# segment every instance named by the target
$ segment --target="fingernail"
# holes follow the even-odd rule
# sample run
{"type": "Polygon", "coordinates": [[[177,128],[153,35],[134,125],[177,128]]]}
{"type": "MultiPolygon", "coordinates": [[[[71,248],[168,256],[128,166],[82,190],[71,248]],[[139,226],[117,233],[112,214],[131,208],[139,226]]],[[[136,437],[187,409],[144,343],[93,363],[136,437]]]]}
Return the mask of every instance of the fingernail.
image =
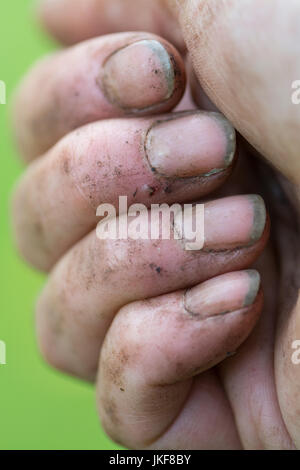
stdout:
{"type": "Polygon", "coordinates": [[[219,250],[224,249],[234,249],[236,248],[250,246],[260,239],[264,231],[266,223],[266,209],[263,199],[258,195],[248,195],[244,196],[237,196],[229,197],[210,202],[205,205],[205,216],[204,220],[205,240],[204,248],[219,250]]]}
{"type": "Polygon", "coordinates": [[[161,175],[167,177],[179,177],[210,176],[224,170],[230,166],[234,158],[236,147],[236,142],[235,131],[227,119],[222,115],[218,113],[212,113],[200,111],[193,112],[175,113],[168,119],[156,122],[150,129],[147,134],[145,145],[146,154],[152,170],[161,175]]]}
{"type": "Polygon", "coordinates": [[[222,275],[207,281],[191,289],[187,290],[184,296],[184,306],[186,311],[190,314],[204,319],[237,311],[252,305],[256,298],[261,284],[260,275],[256,270],[246,270],[222,275]]]}
{"type": "Polygon", "coordinates": [[[263,200],[261,196],[257,195],[249,195],[249,198],[252,204],[253,208],[253,220],[251,236],[251,242],[255,242],[260,239],[264,230],[265,225],[266,221],[266,208],[263,200]]]}
{"type": "Polygon", "coordinates": [[[209,202],[204,205],[204,214],[200,211],[201,204],[196,204],[191,211],[183,210],[184,216],[180,213],[175,216],[173,225],[174,229],[175,238],[180,240],[185,250],[197,250],[201,249],[214,251],[223,250],[231,250],[250,246],[258,241],[261,237],[264,231],[266,223],[266,209],[263,199],[257,195],[247,195],[229,197],[209,202]],[[198,243],[202,240],[202,246],[198,243]]]}
{"type": "Polygon", "coordinates": [[[106,96],[110,102],[124,109],[131,110],[141,110],[153,107],[169,99],[173,94],[175,87],[175,74],[173,64],[169,54],[163,45],[159,41],[150,39],[144,39],[133,43],[118,50],[110,55],[104,64],[100,82],[102,88],[106,96]]]}

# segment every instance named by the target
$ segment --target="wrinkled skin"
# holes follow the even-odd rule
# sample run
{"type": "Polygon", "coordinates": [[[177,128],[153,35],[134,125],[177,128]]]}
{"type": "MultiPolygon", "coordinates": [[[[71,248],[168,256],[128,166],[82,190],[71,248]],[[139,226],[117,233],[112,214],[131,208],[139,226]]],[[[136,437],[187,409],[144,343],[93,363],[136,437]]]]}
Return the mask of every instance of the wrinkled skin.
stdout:
{"type": "MultiPolygon", "coordinates": [[[[72,247],[55,268],[38,305],[38,329],[41,348],[47,360],[60,369],[88,379],[94,380],[100,346],[103,339],[97,383],[99,412],[104,426],[112,437],[129,447],[176,448],[292,449],[300,447],[300,367],[291,361],[293,340],[300,339],[298,252],[298,234],[300,169],[297,155],[299,134],[297,130],[300,108],[291,103],[291,83],[300,77],[299,64],[296,59],[300,33],[298,21],[300,7],[296,0],[285,1],[189,0],[144,2],[131,0],[114,2],[102,0],[78,0],[78,9],[71,0],[62,0],[64,14],[57,5],[51,9],[46,1],[40,13],[47,28],[64,43],[73,44],[95,36],[123,30],[147,30],[168,38],[182,50],[184,38],[196,77],[192,81],[193,96],[200,108],[210,109],[216,106],[233,124],[243,137],[239,164],[230,180],[213,195],[214,199],[236,194],[260,193],[264,196],[272,221],[271,241],[256,265],[262,276],[265,301],[262,317],[258,320],[262,305],[261,290],[250,308],[239,309],[238,298],[242,288],[234,272],[249,267],[263,249],[268,235],[268,222],[261,237],[252,247],[240,249],[238,242],[230,252],[186,259],[173,247],[167,248],[162,271],[156,271],[161,258],[155,259],[156,248],[133,244],[99,247],[91,234],[74,245],[83,234],[89,232],[95,222],[80,198],[73,201],[77,209],[82,203],[83,228],[77,239],[67,241],[56,251],[49,242],[40,248],[41,230],[37,230],[32,191],[49,186],[49,198],[58,191],[56,165],[69,151],[71,143],[51,148],[52,157],[44,157],[30,168],[18,190],[15,201],[15,216],[19,244],[25,257],[35,265],[48,270],[68,247],[72,247]],[[182,301],[182,289],[211,278],[216,293],[222,290],[226,278],[215,277],[225,272],[235,287],[226,307],[234,314],[205,318],[185,315],[191,311],[182,301]],[[111,262],[107,253],[116,252],[123,263],[111,262]],[[101,300],[102,332],[97,334],[99,309],[101,300]],[[155,276],[144,268],[150,259],[155,276]],[[179,278],[169,273],[177,271],[185,272],[179,278]],[[176,253],[172,264],[168,255],[171,251],[176,253]],[[238,348],[234,357],[221,360],[238,348]],[[100,269],[94,259],[105,260],[100,269]],[[257,325],[249,338],[245,341],[257,321],[257,325]],[[141,263],[135,264],[137,252],[141,263]],[[24,228],[29,225],[28,239],[24,228]]],[[[15,121],[21,149],[28,161],[53,145],[72,128],[53,132],[46,144],[31,137],[19,113],[17,100],[15,121]]],[[[223,184],[231,170],[216,182],[211,180],[189,199],[201,198],[223,184]]],[[[57,238],[51,243],[56,247],[70,221],[61,216],[53,219],[57,238]]],[[[28,101],[35,88],[28,78],[29,88],[22,93],[28,101]]],[[[71,191],[67,187],[58,207],[63,207],[71,191]]],[[[104,117],[92,115],[92,119],[75,122],[75,127],[104,117]]],[[[109,116],[124,118],[124,114],[105,108],[109,116]]],[[[179,187],[173,199],[183,202],[179,187]]],[[[170,102],[163,111],[169,111],[176,103],[170,102]]],[[[240,205],[236,210],[237,215],[245,214],[240,205]]],[[[112,195],[117,184],[112,180],[112,195]]],[[[54,212],[45,206],[48,215],[54,212]]],[[[141,120],[135,123],[141,130],[141,120]]]]}

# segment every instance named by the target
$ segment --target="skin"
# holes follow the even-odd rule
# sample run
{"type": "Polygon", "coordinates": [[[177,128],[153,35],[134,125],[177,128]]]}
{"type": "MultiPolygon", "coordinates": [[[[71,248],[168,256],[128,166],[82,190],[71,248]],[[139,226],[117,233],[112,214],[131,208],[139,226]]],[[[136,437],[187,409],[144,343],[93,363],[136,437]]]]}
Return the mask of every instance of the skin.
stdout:
{"type": "MultiPolygon", "coordinates": [[[[73,246],[54,269],[38,305],[37,313],[40,346],[47,360],[61,369],[89,379],[94,378],[102,339],[97,386],[98,407],[103,424],[111,436],[121,443],[134,448],[212,448],[289,449],[300,446],[299,415],[300,368],[291,362],[291,343],[300,336],[297,260],[298,246],[298,186],[300,177],[297,154],[299,134],[293,124],[299,120],[299,107],[290,104],[290,83],[299,76],[295,43],[299,43],[299,31],[294,22],[299,15],[297,2],[275,1],[270,11],[269,2],[258,2],[182,0],[169,2],[173,16],[168,21],[165,8],[161,17],[162,33],[168,37],[166,24],[177,15],[179,25],[175,35],[184,36],[200,86],[196,83],[193,92],[198,102],[203,102],[203,89],[241,133],[280,174],[274,173],[264,164],[258,163],[253,151],[246,146],[241,149],[241,161],[230,183],[213,197],[264,192],[275,221],[273,240],[256,266],[262,274],[265,296],[264,312],[249,339],[242,344],[253,328],[261,308],[261,291],[256,292],[250,280],[258,276],[234,271],[248,267],[263,249],[268,233],[268,221],[259,240],[243,249],[235,238],[236,226],[231,235],[235,247],[226,252],[215,250],[195,254],[193,263],[184,261],[181,247],[176,245],[176,257],[168,256],[170,249],[162,247],[164,271],[156,272],[162,258],[153,261],[155,246],[142,247],[140,259],[136,261],[137,245],[125,244],[101,249],[92,233],[73,246]],[[206,318],[205,295],[210,286],[202,282],[211,282],[212,296],[224,289],[225,279],[215,277],[225,273],[230,277],[231,295],[226,306],[217,302],[209,308],[213,315],[206,318]],[[113,272],[113,281],[122,288],[108,295],[104,275],[107,265],[113,272]],[[199,292],[187,304],[184,288],[200,282],[199,292]],[[274,55],[265,56],[266,44],[277,43],[274,55]],[[175,280],[182,262],[187,268],[183,279],[175,280]],[[277,86],[270,86],[278,63],[284,64],[276,74],[277,86]],[[119,253],[112,263],[109,255],[117,248],[119,253]],[[239,347],[237,354],[216,365],[239,347]],[[282,180],[285,193],[273,182],[282,180]],[[155,267],[145,270],[145,263],[155,267]],[[240,307],[241,291],[245,297],[240,307]],[[245,308],[249,298],[254,302],[245,308]]],[[[59,10],[75,4],[66,0],[55,5],[45,1],[39,13],[53,34],[69,43],[114,31],[114,27],[122,18],[129,30],[137,28],[121,9],[116,8],[115,15],[107,14],[110,2],[89,2],[82,17],[70,16],[59,10]],[[101,3],[105,25],[98,21],[95,8],[101,3]],[[96,19],[89,30],[87,21],[92,15],[96,19]]],[[[22,222],[17,227],[19,240],[25,239],[23,254],[30,259],[30,247],[37,240],[25,234],[32,232],[32,203],[25,206],[25,216],[20,216],[21,204],[17,192],[14,218],[22,222]]],[[[16,132],[23,128],[24,142],[30,142],[33,152],[23,149],[28,160],[36,155],[40,142],[34,139],[16,106],[16,132]]],[[[246,224],[239,225],[243,232],[251,218],[250,197],[239,201],[238,220],[242,220],[247,206],[246,224]]],[[[38,188],[39,173],[29,168],[27,187],[38,188]]],[[[253,216],[254,210],[247,234],[249,242],[257,229],[253,216]]],[[[42,255],[33,264],[46,266],[50,261],[42,255]]],[[[25,101],[34,73],[23,92],[25,101]]],[[[212,229],[212,239],[220,232],[217,225],[212,229]]],[[[137,13],[140,3],[132,0],[131,4],[137,13]]],[[[223,199],[223,213],[229,201],[223,199]]],[[[123,116],[121,107],[114,117],[123,116]]],[[[147,17],[152,18],[152,5],[147,17]]],[[[166,7],[154,1],[150,4],[166,7]]],[[[52,101],[45,93],[45,100],[52,101]]]]}
{"type": "Polygon", "coordinates": [[[28,79],[23,81],[15,98],[14,126],[16,139],[22,153],[27,161],[42,154],[61,138],[72,130],[94,121],[132,114],[145,114],[164,112],[174,107],[182,96],[185,85],[185,75],[182,60],[175,48],[161,38],[159,42],[155,36],[143,33],[122,33],[107,38],[103,37],[88,41],[56,54],[44,60],[37,65],[28,79]],[[136,103],[128,94],[128,79],[134,87],[136,103]],[[43,87],[44,92],[39,100],[34,99],[38,87],[43,87]],[[52,74],[52,69],[65,70],[60,74],[52,74]],[[147,67],[139,67],[144,61],[147,67]],[[122,62],[113,68],[113,63],[117,63],[122,62]],[[22,117],[18,110],[22,109],[22,117]],[[136,71],[130,75],[130,70],[136,71]]]}
{"type": "Polygon", "coordinates": [[[217,200],[207,205],[205,220],[207,228],[204,251],[186,251],[179,240],[98,240],[94,230],[66,254],[60,261],[51,274],[50,280],[39,301],[37,310],[38,314],[37,320],[41,347],[45,356],[56,367],[84,378],[95,379],[99,354],[102,342],[113,318],[121,307],[132,301],[151,297],[189,286],[228,271],[242,269],[250,265],[264,247],[268,234],[268,223],[254,245],[250,240],[253,224],[253,203],[248,196],[217,200]],[[232,220],[231,229],[227,236],[220,237],[220,232],[229,215],[232,220]],[[240,215],[243,211],[245,220],[241,222],[240,215]]]}
{"type": "MultiPolygon", "coordinates": [[[[282,0],[270,3],[265,2],[262,9],[261,2],[215,2],[178,2],[178,14],[192,59],[196,73],[206,91],[217,105],[230,119],[251,144],[259,150],[269,162],[287,178],[284,182],[287,206],[281,205],[277,227],[277,237],[280,241],[279,255],[281,270],[279,282],[282,287],[279,300],[281,307],[278,313],[277,327],[274,331],[274,362],[275,390],[269,389],[269,401],[278,400],[282,416],[290,436],[296,447],[300,446],[299,409],[299,388],[300,380],[299,369],[291,360],[291,342],[299,336],[299,321],[300,315],[298,297],[299,276],[297,272],[297,261],[291,259],[291,254],[298,246],[296,226],[283,229],[283,222],[286,211],[294,212],[294,216],[298,221],[299,205],[299,161],[297,152],[299,136],[296,130],[296,124],[299,120],[299,107],[293,105],[290,98],[291,84],[299,75],[299,62],[294,59],[295,42],[299,36],[299,27],[293,27],[295,15],[299,13],[299,4],[292,0],[287,6],[282,0]],[[266,60],[264,52],[271,42],[276,52],[266,60]],[[280,71],[272,85],[273,72],[280,61],[280,71]],[[293,279],[293,287],[289,291],[285,288],[288,279],[293,279]],[[287,247],[285,243],[289,238],[293,234],[293,247],[287,247]],[[226,51],[234,58],[228,67],[226,51]],[[254,43],[251,39],[258,33],[259,40],[254,43]],[[243,21],[236,21],[242,10],[243,21]],[[201,31],[196,40],[192,33],[201,31]],[[238,97],[235,92],[237,86],[239,90],[238,97]],[[218,73],[222,69],[222,80],[218,73]],[[252,64],[255,56],[255,70],[252,64]],[[289,202],[292,207],[287,209],[289,202]],[[193,28],[188,30],[188,24],[193,28]]],[[[224,383],[237,418],[238,427],[246,447],[251,447],[255,443],[264,447],[278,445],[271,426],[277,421],[273,417],[262,420],[258,407],[251,404],[250,413],[245,408],[241,400],[236,398],[248,382],[245,375],[252,365],[257,362],[258,348],[251,342],[239,362],[233,359],[232,369],[226,365],[223,370],[224,383]],[[249,430],[249,421],[254,423],[249,430]]],[[[262,382],[259,374],[256,387],[257,393],[262,382]]],[[[260,399],[260,409],[263,403],[260,399]]],[[[267,402],[263,407],[268,408],[267,402]]]]}
{"type": "Polygon", "coordinates": [[[69,45],[75,44],[87,39],[95,37],[101,34],[109,34],[124,31],[150,31],[155,34],[162,35],[173,43],[180,49],[184,49],[184,42],[175,17],[168,8],[165,0],[155,0],[150,2],[147,0],[140,0],[140,2],[129,0],[114,0],[113,5],[105,0],[77,0],[75,9],[72,0],[62,2],[57,1],[55,2],[51,1],[45,2],[40,2],[38,9],[38,16],[52,35],[56,37],[61,43],[69,45]]]}
{"type": "Polygon", "coordinates": [[[93,229],[99,220],[95,213],[99,204],[108,203],[118,207],[118,195],[127,195],[129,204],[142,203],[148,206],[157,203],[169,203],[193,201],[209,193],[221,185],[231,173],[234,161],[235,141],[230,140],[235,134],[231,125],[224,131],[223,118],[219,115],[196,112],[191,114],[173,114],[177,119],[170,120],[170,115],[161,115],[159,123],[156,118],[123,120],[119,119],[100,121],[90,124],[68,135],[33,164],[18,186],[14,198],[14,225],[20,250],[29,262],[43,270],[48,271],[67,250],[93,229]],[[171,156],[168,161],[155,162],[155,155],[176,135],[183,124],[198,141],[182,159],[182,168],[172,167],[170,162],[174,160],[174,150],[169,150],[171,156]],[[160,132],[157,142],[155,136],[163,123],[168,123],[168,131],[163,138],[160,132]],[[227,149],[229,140],[232,157],[229,162],[227,149]],[[58,193],[63,204],[58,203],[58,193]],[[26,224],[30,213],[30,225],[26,224]],[[183,176],[176,179],[178,172],[183,176]],[[118,139],[114,138],[117,129],[118,139]],[[54,184],[48,184],[49,178],[54,184]]]}

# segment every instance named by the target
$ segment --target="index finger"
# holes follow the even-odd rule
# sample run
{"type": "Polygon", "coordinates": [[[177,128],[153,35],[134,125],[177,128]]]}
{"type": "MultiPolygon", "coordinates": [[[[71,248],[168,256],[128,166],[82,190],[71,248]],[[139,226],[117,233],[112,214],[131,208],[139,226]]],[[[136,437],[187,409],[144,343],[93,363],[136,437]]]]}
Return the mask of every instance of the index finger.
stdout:
{"type": "Polygon", "coordinates": [[[185,90],[185,74],[183,61],[174,47],[162,38],[146,33],[125,33],[106,36],[85,42],[47,58],[36,66],[25,79],[16,96],[14,110],[14,123],[16,138],[22,153],[26,160],[30,160],[45,152],[62,137],[77,128],[94,121],[127,115],[147,115],[170,111],[180,100],[185,90]]]}

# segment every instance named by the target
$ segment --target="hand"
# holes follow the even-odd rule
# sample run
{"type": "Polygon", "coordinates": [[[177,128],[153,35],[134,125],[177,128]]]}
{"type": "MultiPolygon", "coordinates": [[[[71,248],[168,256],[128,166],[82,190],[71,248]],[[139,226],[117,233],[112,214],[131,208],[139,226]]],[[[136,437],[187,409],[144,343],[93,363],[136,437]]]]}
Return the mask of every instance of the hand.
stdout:
{"type": "MultiPolygon", "coordinates": [[[[133,447],[145,445],[151,441],[156,441],[152,446],[159,447],[180,448],[184,447],[207,448],[217,447],[230,448],[240,446],[240,438],[244,447],[288,447],[292,445],[281,416],[278,405],[272,371],[272,333],[270,326],[273,322],[274,295],[268,295],[267,307],[271,314],[265,318],[257,330],[256,337],[252,336],[252,341],[245,345],[235,358],[227,360],[222,367],[220,371],[228,369],[236,380],[232,380],[233,385],[230,389],[226,381],[226,372],[224,372],[225,380],[223,381],[223,372],[221,372],[221,379],[228,394],[232,408],[240,413],[237,420],[238,426],[236,430],[232,417],[231,411],[222,387],[217,379],[216,370],[199,375],[193,381],[189,380],[177,382],[190,375],[185,369],[186,366],[194,369],[192,375],[211,366],[213,354],[219,361],[224,355],[224,348],[221,352],[222,340],[215,341],[217,331],[232,339],[234,330],[238,335],[238,345],[249,332],[255,321],[259,308],[255,307],[250,313],[251,321],[247,324],[232,324],[232,319],[236,315],[215,318],[219,323],[209,321],[212,326],[213,334],[204,334],[208,341],[206,351],[201,350],[193,350],[193,344],[188,344],[183,340],[190,337],[190,330],[183,328],[183,336],[174,344],[167,335],[165,342],[151,334],[153,330],[149,329],[149,339],[140,336],[130,335],[131,325],[134,333],[140,329],[136,322],[138,317],[135,313],[138,308],[147,325],[147,317],[151,318],[151,326],[155,332],[155,324],[152,320],[157,317],[157,308],[167,313],[171,304],[173,313],[180,305],[177,300],[182,298],[179,292],[176,297],[161,298],[150,302],[134,304],[125,308],[118,314],[109,331],[102,350],[101,359],[102,367],[100,367],[101,387],[99,385],[99,398],[101,414],[105,425],[116,438],[133,447]],[[164,385],[164,380],[168,375],[161,357],[158,353],[152,364],[153,368],[148,368],[149,375],[145,373],[146,360],[149,356],[149,347],[152,354],[160,346],[163,357],[168,357],[167,370],[170,375],[170,384],[175,382],[178,384],[161,387],[149,387],[149,383],[164,385]],[[245,396],[248,392],[251,400],[251,412],[253,409],[253,418],[248,416],[244,419],[247,410],[243,410],[244,402],[235,391],[240,383],[245,396]],[[172,375],[172,365],[176,356],[174,352],[182,359],[184,359],[180,373],[176,369],[176,377],[172,375]],[[140,355],[132,362],[127,359],[124,365],[124,357],[121,352],[126,344],[128,357],[133,358],[135,351],[140,350],[140,355]],[[249,369],[253,370],[253,360],[261,376],[259,380],[246,372],[249,369]],[[138,384],[134,380],[133,373],[138,365],[143,369],[138,384]],[[118,324],[125,320],[126,328],[123,339],[119,337],[120,330],[118,324]],[[219,327],[221,320],[224,324],[224,318],[230,328],[230,334],[219,327]],[[122,387],[114,377],[119,377],[121,372],[127,388],[122,387]],[[261,416],[260,411],[267,408],[269,412],[266,420],[266,413],[261,416]],[[259,394],[259,400],[253,400],[253,391],[259,394]],[[189,394],[184,407],[179,411],[188,392],[189,394]],[[216,343],[217,354],[213,347],[212,342],[216,343]],[[268,391],[265,395],[258,393],[262,390],[268,391]],[[165,433],[166,425],[173,423],[165,433]],[[215,432],[216,428],[221,430],[216,437],[215,432]],[[194,368],[193,359],[199,363],[194,368]],[[277,430],[270,435],[269,429],[277,430]],[[178,344],[186,345],[181,350],[178,344]],[[266,377],[266,371],[271,371],[270,375],[266,377]],[[145,357],[144,361],[139,361],[140,357],[145,357]],[[109,403],[108,396],[114,398],[109,403]],[[249,381],[252,387],[249,394],[249,381]],[[167,408],[163,403],[171,404],[167,408]],[[135,393],[130,392],[133,386],[135,393]],[[242,380],[244,375],[245,373],[246,379],[242,380]],[[156,438],[161,434],[160,440],[156,438]],[[141,422],[140,416],[144,416],[141,422]],[[123,366],[123,371],[119,369],[123,366]],[[173,421],[177,414],[177,419],[173,421]],[[207,352],[209,357],[205,356],[207,352]],[[179,356],[184,353],[183,357],[179,356]],[[266,395],[267,399],[263,399],[266,395]]],[[[84,344],[87,357],[93,348],[93,341],[88,341],[90,347],[88,351],[82,333],[83,328],[80,323],[75,327],[76,310],[81,315],[82,305],[86,309],[87,303],[77,286],[83,287],[82,280],[76,272],[74,287],[80,292],[78,296],[72,299],[71,315],[60,315],[61,307],[56,302],[61,300],[69,302],[65,295],[72,284],[67,285],[68,289],[64,288],[61,279],[66,279],[63,266],[72,266],[68,273],[68,278],[75,271],[73,257],[68,254],[69,264],[63,259],[55,272],[61,272],[62,278],[55,275],[58,282],[52,281],[53,289],[48,288],[49,297],[44,294],[44,305],[48,308],[40,308],[41,316],[44,322],[44,345],[48,343],[48,358],[51,362],[62,361],[58,366],[78,374],[92,377],[93,373],[85,368],[88,364],[88,360],[79,372],[81,355],[75,357],[74,352],[78,353],[79,346],[84,344]],[[76,336],[76,330],[81,329],[81,337],[76,336]],[[49,326],[49,319],[53,320],[54,316],[54,321],[49,326]],[[67,363],[70,358],[73,364],[67,363]],[[57,314],[56,321],[53,312],[57,314]],[[73,346],[71,353],[69,346],[73,346]],[[82,303],[77,305],[79,299],[82,303]],[[72,307],[75,303],[77,308],[72,307]]],[[[17,218],[22,216],[17,214],[24,213],[23,221],[19,226],[19,231],[22,235],[21,240],[26,240],[26,232],[34,226],[31,207],[28,211],[20,208],[16,210],[17,218]],[[25,231],[25,221],[27,226],[25,231]]],[[[198,331],[199,336],[195,335],[195,342],[202,347],[204,343],[203,332],[204,321],[199,321],[199,328],[192,323],[192,329],[198,331]]],[[[226,278],[220,278],[211,285],[214,293],[218,292],[222,293],[222,286],[226,285],[226,278]]],[[[231,282],[236,286],[229,301],[234,300],[236,309],[238,300],[236,296],[239,291],[236,282],[241,282],[242,278],[231,278],[231,282]]],[[[269,251],[266,255],[262,268],[264,271],[268,271],[274,259],[273,255],[269,251]]],[[[172,315],[170,324],[166,314],[164,331],[172,333],[172,325],[176,329],[176,322],[172,315]]],[[[88,336],[91,340],[91,332],[96,330],[92,317],[84,316],[85,325],[89,324],[90,332],[88,336]]],[[[239,263],[239,258],[234,251],[229,259],[226,259],[226,270],[232,270],[232,262],[235,258],[239,263]]],[[[35,186],[31,183],[27,187],[27,191],[20,191],[19,201],[23,202],[25,196],[30,194],[29,188],[35,186]]],[[[23,251],[27,253],[33,245],[29,235],[23,251]]],[[[83,260],[88,259],[85,252],[80,246],[75,247],[83,260]]],[[[193,281],[185,280],[189,283],[194,283],[204,278],[197,278],[197,273],[193,265],[193,281]]],[[[78,261],[82,271],[89,271],[93,264],[89,260],[87,267],[83,269],[82,261],[78,261]]],[[[270,285],[272,293],[276,282],[276,276],[270,276],[266,279],[272,277],[270,285]]],[[[176,289],[178,284],[172,278],[168,290],[176,289]]],[[[254,258],[262,247],[263,243],[251,251],[254,258]]],[[[147,291],[142,293],[141,297],[157,295],[157,293],[147,291]]],[[[234,209],[238,214],[244,213],[245,206],[234,209]]],[[[136,282],[136,278],[130,278],[126,285],[136,282]]],[[[94,296],[100,300],[98,286],[94,296]]],[[[215,259],[210,258],[210,269],[215,263],[215,259]]],[[[243,260],[245,266],[251,262],[250,258],[243,260]]],[[[216,273],[207,272],[206,277],[210,277],[216,273]]],[[[63,226],[62,219],[55,226],[63,226]]],[[[90,260],[94,258],[91,254],[93,250],[89,250],[90,260]]],[[[50,181],[55,182],[57,178],[52,177],[50,181]]],[[[238,233],[237,229],[234,227],[233,233],[238,233]]],[[[44,189],[48,186],[40,183],[44,189]]],[[[177,318],[181,318],[179,309],[177,318]]],[[[94,309],[99,309],[99,302],[94,309]]],[[[36,247],[39,252],[39,245],[37,242],[36,247]]],[[[64,227],[60,233],[66,232],[64,227]]],[[[30,258],[36,255],[26,255],[30,258]]],[[[23,133],[27,136],[28,130],[23,133]]],[[[54,184],[53,193],[56,193],[54,184]]],[[[47,261],[43,258],[42,264],[47,261]]],[[[28,96],[26,91],[23,96],[28,96]]],[[[195,198],[194,193],[190,198],[195,198]]],[[[199,260],[199,266],[203,266],[199,260]]],[[[258,295],[256,302],[260,300],[258,295]]],[[[197,197],[204,194],[199,193],[197,197]]],[[[39,189],[38,194],[42,194],[39,189]]],[[[266,236],[266,231],[262,241],[266,236]]],[[[65,303],[60,304],[65,307],[65,303]]],[[[69,310],[64,308],[64,312],[69,310]]]]}

